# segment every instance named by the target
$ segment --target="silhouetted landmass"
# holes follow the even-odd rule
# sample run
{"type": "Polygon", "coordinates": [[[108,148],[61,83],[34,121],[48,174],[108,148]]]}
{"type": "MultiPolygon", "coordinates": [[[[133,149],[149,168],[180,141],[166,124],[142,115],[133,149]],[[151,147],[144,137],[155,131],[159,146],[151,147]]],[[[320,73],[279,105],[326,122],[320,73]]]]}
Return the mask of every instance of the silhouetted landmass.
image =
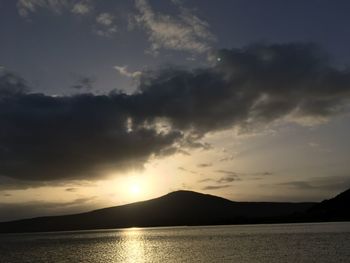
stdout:
{"type": "Polygon", "coordinates": [[[235,202],[220,197],[188,191],[177,191],[158,198],[126,205],[107,208],[96,210],[90,212],[70,215],[42,217],[0,223],[0,233],[17,232],[60,231],[111,228],[136,227],[167,226],[192,225],[248,224],[246,223],[270,223],[291,222],[341,220],[350,220],[348,209],[350,190],[348,190],[332,199],[324,201],[320,203],[289,203],[267,202],[235,202]]]}
{"type": "Polygon", "coordinates": [[[335,197],[329,200],[325,200],[320,203],[313,206],[307,211],[307,216],[311,219],[319,221],[346,221],[350,220],[350,211],[349,207],[350,203],[350,188],[335,197]]]}

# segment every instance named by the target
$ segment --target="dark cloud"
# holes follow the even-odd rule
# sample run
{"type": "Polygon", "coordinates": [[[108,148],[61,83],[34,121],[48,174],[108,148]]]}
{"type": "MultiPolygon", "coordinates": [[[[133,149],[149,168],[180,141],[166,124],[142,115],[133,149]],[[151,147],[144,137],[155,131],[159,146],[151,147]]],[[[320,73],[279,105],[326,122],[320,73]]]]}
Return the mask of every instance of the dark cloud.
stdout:
{"type": "MultiPolygon", "coordinates": [[[[230,186],[229,183],[242,180],[241,179],[241,177],[247,177],[245,178],[246,180],[248,176],[249,178],[247,179],[252,179],[257,180],[255,179],[260,179],[261,176],[267,175],[271,175],[272,173],[267,172],[257,173],[239,173],[234,171],[222,170],[216,170],[217,173],[223,174],[225,175],[218,178],[205,178],[198,181],[200,183],[207,183],[212,182],[210,183],[215,183],[215,185],[210,185],[205,187],[205,188],[210,187],[213,189],[218,189],[222,186],[226,187],[230,186]]],[[[208,189],[204,189],[203,187],[203,190],[210,190],[208,189]]]]}
{"type": "Polygon", "coordinates": [[[339,70],[331,66],[326,57],[317,46],[310,44],[282,44],[280,45],[256,45],[241,49],[225,50],[221,51],[216,55],[222,59],[212,68],[192,70],[169,69],[151,74],[144,74],[141,83],[139,94],[133,96],[135,114],[143,118],[165,117],[174,127],[183,130],[195,130],[199,134],[236,126],[243,128],[260,123],[266,123],[293,114],[298,117],[306,117],[315,118],[326,117],[341,111],[342,107],[348,102],[350,93],[350,72],[339,70]],[[158,105],[155,108],[149,105],[158,105]]]}
{"type": "Polygon", "coordinates": [[[210,178],[206,178],[202,179],[198,181],[200,183],[209,182],[216,181],[214,179],[210,178]]]}
{"type": "Polygon", "coordinates": [[[91,77],[80,77],[72,87],[73,89],[84,90],[90,90],[92,89],[94,84],[96,81],[96,79],[91,77]]]}
{"type": "Polygon", "coordinates": [[[222,177],[217,180],[218,183],[229,183],[235,181],[240,180],[239,177],[235,176],[225,176],[227,177],[222,177]]]}
{"type": "Polygon", "coordinates": [[[224,157],[219,160],[221,162],[225,162],[234,160],[234,157],[231,155],[224,157]]]}
{"type": "Polygon", "coordinates": [[[202,183],[205,182],[214,182],[219,184],[226,183],[230,183],[234,181],[238,181],[241,179],[236,175],[226,175],[228,176],[224,176],[217,179],[211,178],[205,178],[198,181],[202,183]]]}
{"type": "Polygon", "coordinates": [[[16,74],[8,71],[4,69],[0,69],[0,99],[5,99],[9,97],[19,95],[24,93],[28,91],[29,90],[26,81],[22,78],[20,77],[16,74]]]}
{"type": "Polygon", "coordinates": [[[33,187],[47,186],[47,182],[35,181],[34,182],[30,180],[20,180],[12,178],[13,177],[0,176],[0,191],[7,190],[24,190],[33,187]]]}
{"type": "Polygon", "coordinates": [[[233,186],[231,185],[209,185],[204,187],[203,186],[202,190],[214,190],[226,188],[233,186]]]}
{"type": "Polygon", "coordinates": [[[238,176],[238,173],[234,171],[222,170],[216,170],[217,173],[225,174],[229,176],[238,176]]]}
{"type": "Polygon", "coordinates": [[[295,188],[307,190],[316,188],[309,182],[305,181],[293,181],[291,182],[282,183],[279,185],[282,185],[295,188]]]}
{"type": "Polygon", "coordinates": [[[213,166],[213,164],[211,163],[201,163],[196,166],[200,168],[205,168],[213,166]]]}
{"type": "Polygon", "coordinates": [[[177,168],[182,171],[187,172],[194,174],[198,174],[196,171],[190,170],[180,166],[180,167],[177,168]]]}
{"type": "Polygon", "coordinates": [[[244,176],[257,176],[255,177],[264,176],[269,176],[273,174],[274,173],[268,172],[262,172],[246,173],[239,172],[224,170],[216,170],[217,173],[225,174],[229,176],[237,176],[235,177],[244,176]]]}
{"type": "Polygon", "coordinates": [[[69,180],[69,182],[66,181],[59,178],[55,180],[40,180],[42,181],[36,180],[18,179],[14,178],[5,176],[0,176],[0,191],[9,190],[24,190],[37,187],[48,187],[53,186],[57,187],[70,188],[87,187],[96,186],[94,182],[91,181],[78,179],[79,180],[69,180]]]}
{"type": "Polygon", "coordinates": [[[69,202],[54,202],[38,201],[19,203],[0,203],[0,221],[4,221],[17,219],[28,218],[33,217],[38,215],[42,216],[49,215],[54,215],[75,213],[93,209],[97,207],[95,203],[96,197],[90,197],[88,198],[79,198],[69,202]]]}
{"type": "Polygon", "coordinates": [[[66,188],[65,191],[70,192],[75,192],[79,189],[71,187],[70,188],[66,188]]]}
{"type": "Polygon", "coordinates": [[[181,132],[174,130],[167,132],[158,132],[155,128],[138,125],[133,125],[132,130],[128,129],[129,113],[125,108],[127,96],[117,93],[99,96],[90,94],[71,96],[56,97],[26,92],[22,81],[9,75],[0,78],[1,87],[0,106],[0,166],[1,175],[23,180],[47,181],[61,179],[89,179],[104,176],[108,173],[134,167],[139,169],[151,155],[161,155],[172,146],[175,141],[181,137],[181,132]]]}
{"type": "Polygon", "coordinates": [[[280,183],[277,185],[293,188],[300,190],[310,191],[314,190],[318,191],[323,190],[333,191],[336,192],[340,192],[349,188],[350,186],[350,180],[349,176],[340,176],[334,175],[332,176],[320,177],[312,178],[305,180],[292,181],[280,183]]]}
{"type": "Polygon", "coordinates": [[[69,96],[50,96],[43,94],[30,93],[24,80],[11,73],[1,70],[0,75],[0,175],[28,181],[49,181],[61,179],[91,179],[103,176],[112,171],[122,171],[133,167],[140,168],[152,156],[162,156],[193,147],[209,148],[211,146],[200,141],[206,133],[233,127],[244,129],[253,125],[264,124],[287,116],[315,118],[327,117],[340,112],[349,100],[350,94],[350,73],[331,66],[327,58],[314,44],[281,44],[277,45],[256,45],[240,49],[222,50],[215,55],[221,60],[213,67],[190,70],[171,68],[141,74],[139,90],[131,95],[116,92],[104,95],[84,94],[69,96]]]}

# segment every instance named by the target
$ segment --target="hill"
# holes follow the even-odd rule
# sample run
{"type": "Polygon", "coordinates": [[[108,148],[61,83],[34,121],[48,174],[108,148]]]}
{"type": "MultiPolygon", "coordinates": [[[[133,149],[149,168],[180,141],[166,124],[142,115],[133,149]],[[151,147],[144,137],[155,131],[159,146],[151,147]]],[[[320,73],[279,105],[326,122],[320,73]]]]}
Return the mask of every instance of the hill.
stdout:
{"type": "Polygon", "coordinates": [[[345,221],[350,220],[350,212],[349,208],[350,202],[350,188],[335,197],[329,200],[325,200],[318,204],[312,207],[307,211],[307,215],[311,220],[324,221],[345,221]]]}
{"type": "Polygon", "coordinates": [[[135,227],[164,226],[187,225],[205,225],[251,223],[281,222],[294,221],[308,221],[313,215],[317,215],[318,211],[329,211],[329,213],[343,209],[345,205],[349,203],[349,190],[332,199],[318,203],[290,203],[268,202],[235,202],[220,197],[189,191],[179,191],[173,192],[161,197],[145,201],[119,206],[106,208],[84,213],[70,215],[42,217],[0,223],[0,233],[13,232],[61,231],[91,229],[135,227]]]}

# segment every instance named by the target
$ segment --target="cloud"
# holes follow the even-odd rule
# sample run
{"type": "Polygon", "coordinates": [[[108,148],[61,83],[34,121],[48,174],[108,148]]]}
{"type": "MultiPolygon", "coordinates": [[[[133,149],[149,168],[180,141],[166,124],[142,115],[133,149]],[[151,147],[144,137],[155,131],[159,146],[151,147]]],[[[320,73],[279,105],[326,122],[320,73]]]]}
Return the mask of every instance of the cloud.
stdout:
{"type": "Polygon", "coordinates": [[[0,203],[0,221],[5,221],[18,219],[29,218],[37,216],[54,215],[67,214],[80,212],[96,208],[94,201],[97,197],[90,197],[88,198],[80,198],[73,200],[69,202],[52,202],[38,201],[19,203],[0,203]]]}
{"type": "Polygon", "coordinates": [[[113,36],[117,31],[118,29],[116,24],[115,23],[115,16],[110,13],[104,12],[105,13],[100,13],[96,18],[96,24],[93,31],[98,35],[100,36],[109,37],[113,36]]]}
{"type": "Polygon", "coordinates": [[[211,48],[211,43],[216,39],[210,31],[208,23],[194,15],[187,9],[179,5],[180,13],[177,17],[158,13],[156,13],[146,0],[136,0],[136,7],[139,13],[135,17],[137,24],[145,29],[148,35],[148,39],[151,44],[151,51],[156,54],[161,49],[165,49],[186,51],[194,53],[203,53],[209,51],[211,48]]]}
{"type": "MultiPolygon", "coordinates": [[[[72,14],[81,16],[90,14],[94,9],[94,0],[70,0],[72,1],[64,0],[18,0],[17,4],[17,8],[19,13],[21,17],[28,17],[32,13],[34,13],[41,9],[48,10],[57,14],[61,14],[65,11],[70,11],[72,14]]],[[[104,12],[97,15],[95,19],[95,23],[92,28],[92,31],[99,36],[110,37],[114,35],[117,32],[118,28],[115,22],[116,18],[112,13],[104,12]]]]}
{"type": "Polygon", "coordinates": [[[317,142],[314,142],[312,141],[307,143],[308,146],[316,151],[317,151],[325,153],[331,153],[332,151],[333,150],[329,147],[327,147],[317,142]]]}
{"type": "Polygon", "coordinates": [[[247,179],[247,177],[249,177],[248,179],[255,179],[253,180],[261,179],[262,176],[271,175],[273,174],[268,172],[256,173],[239,173],[232,171],[222,170],[218,170],[215,172],[222,174],[224,174],[224,176],[217,178],[205,178],[198,181],[200,183],[205,183],[212,182],[216,184],[215,186],[217,186],[224,185],[224,186],[228,185],[228,184],[236,181],[240,181],[242,177],[246,177],[243,179],[247,179]]]}
{"type": "Polygon", "coordinates": [[[0,71],[0,98],[4,98],[22,94],[28,91],[28,87],[26,81],[22,78],[18,76],[14,73],[10,72],[5,69],[4,69],[0,71]]]}
{"type": "Polygon", "coordinates": [[[112,14],[108,13],[103,13],[99,14],[96,18],[96,22],[101,25],[107,26],[111,26],[113,23],[115,18],[112,14]]]}
{"type": "Polygon", "coordinates": [[[64,187],[68,188],[87,187],[96,186],[93,181],[81,180],[81,178],[77,180],[72,180],[66,181],[60,178],[53,179],[33,180],[30,178],[16,178],[16,176],[10,177],[0,175],[0,191],[13,190],[26,190],[31,188],[44,187],[64,187]]]}
{"type": "Polygon", "coordinates": [[[341,191],[343,191],[349,188],[350,186],[350,178],[347,174],[346,176],[332,175],[334,176],[317,177],[306,180],[291,181],[287,182],[279,183],[278,186],[283,186],[300,190],[311,191],[315,190],[316,191],[325,190],[329,191],[333,191],[337,193],[341,191]]]}
{"type": "Polygon", "coordinates": [[[232,155],[228,155],[224,157],[219,160],[221,162],[226,162],[234,160],[236,158],[232,155]]]}
{"type": "Polygon", "coordinates": [[[312,148],[316,148],[320,147],[320,144],[315,142],[309,142],[308,145],[312,148]]]}
{"type": "Polygon", "coordinates": [[[201,163],[197,165],[197,167],[204,168],[210,167],[214,165],[211,163],[201,163]]]}
{"type": "Polygon", "coordinates": [[[127,69],[127,66],[114,66],[114,69],[116,69],[120,75],[130,78],[135,79],[137,79],[141,77],[142,73],[141,71],[134,71],[132,72],[127,69]]]}
{"type": "Polygon", "coordinates": [[[8,177],[0,175],[0,192],[6,190],[24,190],[29,188],[34,187],[46,186],[46,183],[42,182],[33,182],[29,180],[29,181],[25,179],[21,180],[16,179],[11,177],[8,177]]]}
{"type": "Polygon", "coordinates": [[[69,3],[69,1],[65,0],[18,0],[17,4],[17,8],[19,13],[22,17],[27,17],[30,13],[34,13],[35,12],[39,9],[44,8],[56,13],[60,13],[63,9],[67,7],[69,3]]]}
{"type": "Polygon", "coordinates": [[[164,117],[170,122],[172,126],[182,130],[195,130],[197,134],[235,127],[242,132],[247,132],[253,127],[258,127],[280,119],[289,120],[292,115],[294,120],[307,117],[311,119],[328,118],[343,111],[350,100],[350,72],[332,67],[318,47],[312,44],[297,44],[256,45],[245,47],[241,49],[223,50],[216,54],[222,59],[214,67],[194,70],[167,69],[147,75],[145,73],[141,79],[140,92],[134,96],[134,100],[142,110],[140,114],[149,118],[154,117],[164,117]],[[147,107],[147,105],[157,105],[157,107],[147,107]]]}
{"type": "Polygon", "coordinates": [[[91,90],[93,88],[93,84],[97,81],[93,78],[89,77],[80,77],[72,87],[74,89],[82,90],[80,89],[91,90]]]}
{"type": "MultiPolygon", "coordinates": [[[[195,147],[205,147],[201,140],[205,134],[226,129],[238,128],[244,131],[279,120],[289,121],[288,116],[316,118],[328,118],[343,111],[348,104],[350,96],[350,72],[332,66],[317,46],[310,44],[280,44],[276,45],[257,45],[236,49],[219,51],[217,55],[222,60],[211,67],[188,70],[171,67],[157,71],[142,72],[137,91],[130,95],[118,92],[103,95],[85,94],[66,96],[52,96],[30,92],[25,81],[14,74],[5,70],[0,73],[0,167],[1,175],[21,180],[42,182],[46,181],[100,178],[114,172],[132,168],[139,169],[152,157],[159,157],[195,147]]],[[[260,173],[255,175],[267,175],[271,173],[260,173]]]]}
{"type": "Polygon", "coordinates": [[[315,187],[311,185],[310,182],[304,181],[293,181],[291,182],[282,183],[279,185],[282,185],[295,188],[304,189],[312,189],[315,187]]]}
{"type": "Polygon", "coordinates": [[[270,172],[262,172],[246,173],[238,172],[234,171],[222,170],[216,170],[217,173],[225,174],[231,176],[268,176],[273,174],[270,172]]]}
{"type": "Polygon", "coordinates": [[[241,180],[241,177],[248,176],[255,176],[254,179],[261,179],[257,176],[264,176],[273,174],[268,172],[256,173],[239,173],[232,171],[222,170],[218,170],[215,172],[222,174],[224,174],[224,176],[217,178],[205,178],[198,181],[200,183],[207,183],[211,182],[216,184],[214,185],[210,185],[203,188],[203,190],[212,190],[216,189],[225,188],[231,186],[230,183],[241,180]]]}
{"type": "Polygon", "coordinates": [[[232,185],[209,185],[204,187],[203,186],[202,190],[215,190],[227,188],[232,187],[232,185]]]}
{"type": "Polygon", "coordinates": [[[229,176],[238,176],[238,173],[234,171],[220,170],[216,170],[217,173],[225,174],[229,176]]]}
{"type": "Polygon", "coordinates": [[[75,192],[79,189],[72,187],[68,188],[66,188],[65,191],[70,192],[75,192]]]}
{"type": "Polygon", "coordinates": [[[218,184],[223,184],[230,183],[234,181],[239,181],[240,179],[238,175],[234,174],[228,174],[224,176],[219,178],[206,178],[199,180],[200,183],[209,182],[214,182],[218,184]]]}
{"type": "Polygon", "coordinates": [[[128,129],[128,121],[130,117],[130,113],[127,108],[129,97],[124,94],[115,93],[107,95],[98,95],[86,94],[71,96],[58,96],[54,97],[42,94],[28,93],[22,80],[15,77],[9,73],[0,77],[0,124],[2,128],[0,134],[0,175],[26,181],[53,181],[58,180],[89,179],[106,176],[112,172],[121,171],[132,168],[140,169],[151,156],[160,156],[166,154],[168,149],[175,147],[174,143],[183,136],[180,131],[174,130],[166,132],[159,132],[152,126],[148,127],[138,124],[133,125],[132,130],[128,129]]]}
{"type": "Polygon", "coordinates": [[[17,8],[19,15],[23,17],[27,17],[31,14],[36,12],[41,9],[45,9],[60,15],[64,10],[70,10],[73,14],[80,15],[84,15],[88,14],[92,11],[94,7],[92,1],[93,0],[17,0],[17,8]]]}
{"type": "Polygon", "coordinates": [[[225,176],[227,177],[222,177],[217,180],[218,183],[229,183],[235,181],[240,180],[239,177],[235,176],[225,176]]]}
{"type": "Polygon", "coordinates": [[[74,4],[72,8],[71,7],[71,12],[78,15],[85,15],[91,13],[91,12],[94,8],[91,1],[87,0],[83,1],[80,1],[74,4]]]}
{"type": "Polygon", "coordinates": [[[196,171],[190,170],[180,166],[180,167],[177,168],[182,171],[191,173],[192,174],[198,174],[196,171]]]}

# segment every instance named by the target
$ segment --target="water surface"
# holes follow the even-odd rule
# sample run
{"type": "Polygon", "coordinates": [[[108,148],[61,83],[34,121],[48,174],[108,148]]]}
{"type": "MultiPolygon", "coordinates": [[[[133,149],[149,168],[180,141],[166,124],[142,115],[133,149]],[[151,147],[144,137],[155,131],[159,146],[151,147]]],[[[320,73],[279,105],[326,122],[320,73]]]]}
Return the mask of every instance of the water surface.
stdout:
{"type": "Polygon", "coordinates": [[[248,262],[350,262],[350,223],[342,223],[289,224],[261,225],[219,226],[195,227],[143,228],[136,228],[117,230],[87,231],[26,234],[6,234],[0,235],[0,262],[8,263],[13,262],[29,263],[52,262],[82,262],[86,263],[97,262],[248,262]]]}

